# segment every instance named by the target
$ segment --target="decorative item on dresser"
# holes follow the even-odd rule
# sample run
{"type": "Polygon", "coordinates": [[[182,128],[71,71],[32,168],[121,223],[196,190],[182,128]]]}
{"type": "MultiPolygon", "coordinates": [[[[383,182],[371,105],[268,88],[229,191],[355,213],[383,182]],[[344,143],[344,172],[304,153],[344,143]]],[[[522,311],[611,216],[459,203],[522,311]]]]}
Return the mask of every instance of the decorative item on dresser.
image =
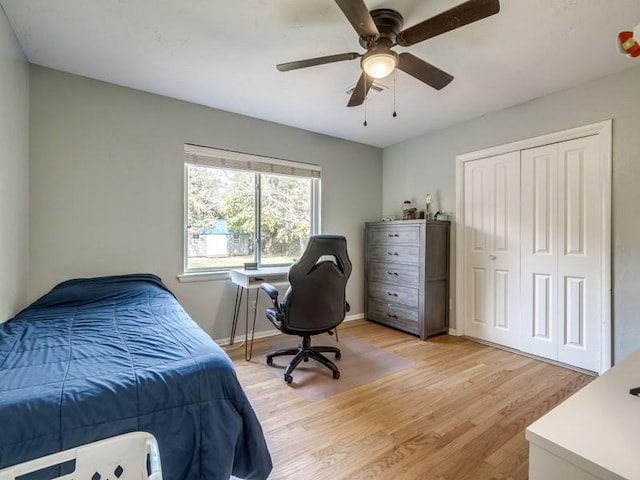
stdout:
{"type": "Polygon", "coordinates": [[[423,340],[432,335],[448,332],[449,264],[449,243],[450,221],[413,220],[402,221],[366,222],[366,270],[367,292],[365,304],[366,318],[419,336],[423,340]]]}

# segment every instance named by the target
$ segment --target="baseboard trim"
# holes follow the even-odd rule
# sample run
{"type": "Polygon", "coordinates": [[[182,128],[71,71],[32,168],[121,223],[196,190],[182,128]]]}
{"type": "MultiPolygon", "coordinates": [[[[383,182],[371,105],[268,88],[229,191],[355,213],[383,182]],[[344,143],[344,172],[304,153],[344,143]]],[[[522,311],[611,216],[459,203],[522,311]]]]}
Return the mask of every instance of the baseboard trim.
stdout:
{"type": "Polygon", "coordinates": [[[450,328],[448,332],[449,335],[454,336],[458,336],[458,333],[456,329],[450,328]]]}
{"type": "Polygon", "coordinates": [[[595,372],[571,365],[549,359],[532,354],[506,346],[498,344],[474,337],[464,335],[462,337],[471,341],[516,354],[531,358],[537,360],[554,365],[596,377],[599,376],[597,372],[595,372]]]}
{"type": "MultiPolygon", "coordinates": [[[[214,339],[218,345],[222,347],[233,346],[231,347],[243,346],[245,339],[244,332],[236,333],[234,344],[230,344],[230,337],[227,337],[216,340],[214,339]]],[[[277,335],[281,333],[279,330],[275,329],[268,329],[270,330],[256,331],[254,335],[254,339],[258,339],[265,338],[277,335]]],[[[353,321],[365,319],[364,313],[358,313],[360,314],[347,315],[342,323],[345,323],[353,321]]]]}

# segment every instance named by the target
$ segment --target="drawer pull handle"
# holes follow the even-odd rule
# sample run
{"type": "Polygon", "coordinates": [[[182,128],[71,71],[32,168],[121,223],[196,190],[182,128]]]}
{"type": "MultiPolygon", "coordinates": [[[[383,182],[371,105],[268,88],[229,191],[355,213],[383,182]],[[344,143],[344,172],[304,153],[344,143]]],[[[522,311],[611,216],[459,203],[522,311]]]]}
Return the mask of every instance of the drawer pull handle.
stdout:
{"type": "Polygon", "coordinates": [[[389,316],[387,317],[396,318],[397,320],[398,316],[392,313],[388,313],[385,315],[389,316]]]}
{"type": "Polygon", "coordinates": [[[398,275],[398,273],[397,272],[387,271],[385,272],[389,275],[399,276],[398,275]]]}
{"type": "Polygon", "coordinates": [[[398,256],[398,253],[396,252],[389,252],[388,250],[387,254],[390,256],[398,256]]]}
{"type": "Polygon", "coordinates": [[[398,297],[398,294],[394,292],[386,292],[388,296],[398,297]]]}
{"type": "Polygon", "coordinates": [[[399,234],[395,233],[396,234],[388,233],[388,237],[399,237],[399,234]]]}

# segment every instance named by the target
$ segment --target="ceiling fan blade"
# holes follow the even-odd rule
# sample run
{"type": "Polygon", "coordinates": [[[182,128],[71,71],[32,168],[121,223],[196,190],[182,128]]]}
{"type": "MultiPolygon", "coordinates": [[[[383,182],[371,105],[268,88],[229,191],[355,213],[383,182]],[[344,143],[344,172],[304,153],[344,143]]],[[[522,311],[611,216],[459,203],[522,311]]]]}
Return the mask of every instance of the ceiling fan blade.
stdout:
{"type": "Polygon", "coordinates": [[[399,61],[398,68],[419,80],[438,90],[440,90],[450,83],[454,77],[438,68],[407,52],[399,54],[399,61]]]}
{"type": "Polygon", "coordinates": [[[374,79],[363,72],[362,73],[355,87],[347,105],[349,107],[358,106],[364,103],[367,94],[370,88],[373,83],[374,79]]]}
{"type": "Polygon", "coordinates": [[[368,38],[378,36],[379,32],[370,14],[368,9],[363,0],[335,0],[337,4],[354,28],[360,37],[368,38]]]}
{"type": "Polygon", "coordinates": [[[461,4],[413,26],[399,33],[396,39],[396,43],[401,46],[410,46],[449,31],[498,13],[500,10],[500,5],[499,0],[469,0],[461,4]]]}
{"type": "Polygon", "coordinates": [[[352,52],[346,53],[326,56],[302,60],[279,64],[275,66],[279,71],[283,72],[298,69],[320,65],[336,62],[355,59],[361,56],[359,53],[352,52]]]}

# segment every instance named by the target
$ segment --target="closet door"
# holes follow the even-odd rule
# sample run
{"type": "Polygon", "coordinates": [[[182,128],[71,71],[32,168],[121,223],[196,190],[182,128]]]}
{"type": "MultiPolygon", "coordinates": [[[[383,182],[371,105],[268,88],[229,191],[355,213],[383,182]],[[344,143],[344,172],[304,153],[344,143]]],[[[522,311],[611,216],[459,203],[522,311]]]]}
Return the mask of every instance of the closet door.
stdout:
{"type": "Polygon", "coordinates": [[[602,186],[598,171],[598,137],[592,136],[522,151],[522,210],[521,214],[522,280],[522,316],[521,347],[523,351],[593,371],[598,371],[600,338],[602,240],[601,236],[602,206],[600,202],[602,186]]]}
{"type": "Polygon", "coordinates": [[[559,328],[558,361],[593,371],[599,371],[599,362],[602,279],[601,275],[602,255],[602,240],[601,236],[603,211],[601,200],[602,183],[599,172],[599,150],[597,136],[591,136],[558,144],[558,203],[559,249],[558,268],[559,328]]]}
{"type": "Polygon", "coordinates": [[[518,349],[519,338],[520,252],[519,238],[520,218],[520,152],[512,152],[502,155],[471,161],[465,163],[464,209],[465,267],[464,284],[465,300],[465,331],[467,335],[518,349]]]}
{"type": "Polygon", "coordinates": [[[521,340],[521,349],[525,352],[556,360],[558,353],[558,152],[558,147],[554,144],[522,151],[521,246],[522,291],[521,302],[521,317],[522,321],[521,340]]]}

